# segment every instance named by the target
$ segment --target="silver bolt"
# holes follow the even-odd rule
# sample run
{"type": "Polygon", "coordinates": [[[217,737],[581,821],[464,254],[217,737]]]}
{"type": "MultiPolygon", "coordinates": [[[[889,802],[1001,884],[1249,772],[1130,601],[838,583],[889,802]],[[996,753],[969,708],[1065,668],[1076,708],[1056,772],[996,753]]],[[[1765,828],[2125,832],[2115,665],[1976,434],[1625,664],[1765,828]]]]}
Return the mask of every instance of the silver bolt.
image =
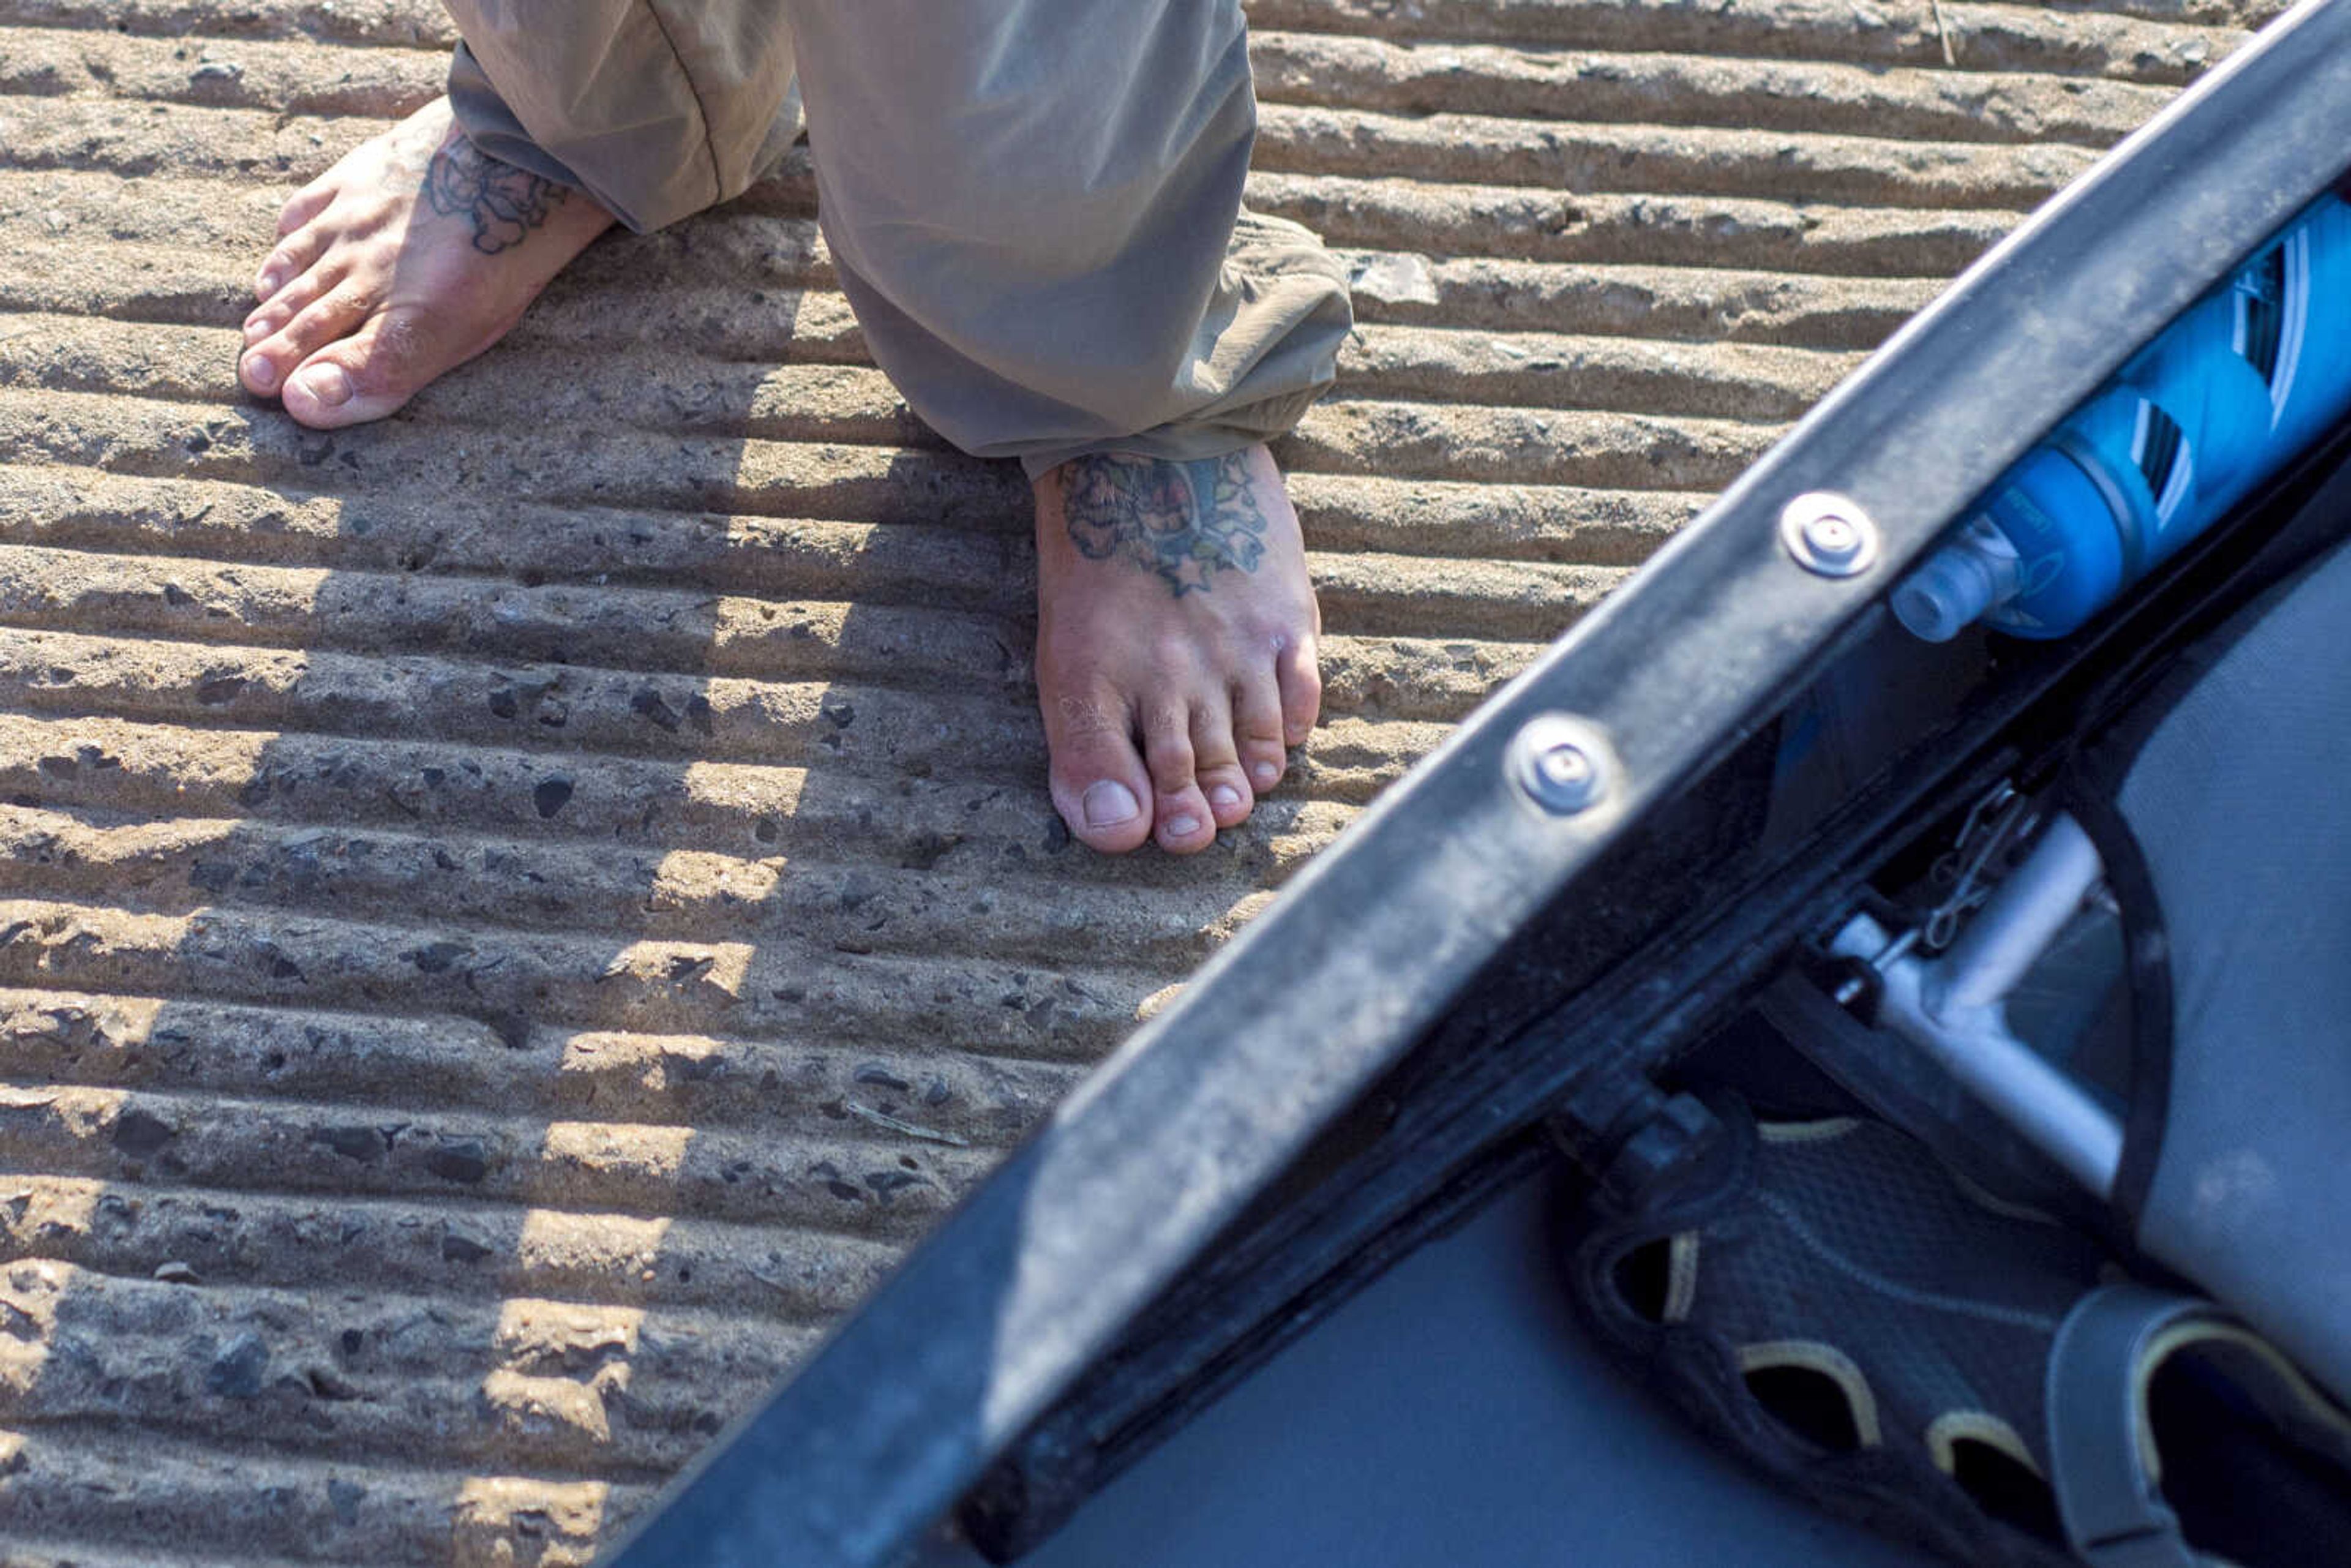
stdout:
{"type": "Polygon", "coordinates": [[[1565,715],[1540,715],[1520,730],[1511,747],[1513,771],[1521,788],[1542,809],[1556,815],[1573,815],[1589,809],[1604,796],[1610,785],[1606,746],[1592,727],[1565,715]]]}
{"type": "Polygon", "coordinates": [[[1803,527],[1803,538],[1813,553],[1825,562],[1844,563],[1857,556],[1862,547],[1861,535],[1849,519],[1834,515],[1823,515],[1807,520],[1803,527]]]}
{"type": "Polygon", "coordinates": [[[1812,492],[1796,497],[1784,507],[1781,517],[1782,541],[1802,567],[1819,576],[1841,579],[1858,575],[1875,562],[1879,549],[1876,527],[1860,507],[1847,497],[1825,492],[1812,492]]]}
{"type": "Polygon", "coordinates": [[[1596,772],[1589,758],[1578,746],[1562,742],[1549,748],[1539,756],[1536,765],[1547,785],[1559,791],[1586,789],[1596,772]]]}

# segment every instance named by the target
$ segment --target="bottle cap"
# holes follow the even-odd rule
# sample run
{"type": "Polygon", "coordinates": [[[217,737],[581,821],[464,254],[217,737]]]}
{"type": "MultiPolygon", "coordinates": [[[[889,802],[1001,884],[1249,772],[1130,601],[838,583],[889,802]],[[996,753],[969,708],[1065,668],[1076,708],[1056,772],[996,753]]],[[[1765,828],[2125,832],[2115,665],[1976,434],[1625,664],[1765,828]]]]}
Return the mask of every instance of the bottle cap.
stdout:
{"type": "Polygon", "coordinates": [[[1893,591],[1892,611],[1904,627],[1925,642],[1948,643],[1989,611],[1999,596],[1999,575],[1980,547],[1965,536],[1941,548],[1893,591]]]}

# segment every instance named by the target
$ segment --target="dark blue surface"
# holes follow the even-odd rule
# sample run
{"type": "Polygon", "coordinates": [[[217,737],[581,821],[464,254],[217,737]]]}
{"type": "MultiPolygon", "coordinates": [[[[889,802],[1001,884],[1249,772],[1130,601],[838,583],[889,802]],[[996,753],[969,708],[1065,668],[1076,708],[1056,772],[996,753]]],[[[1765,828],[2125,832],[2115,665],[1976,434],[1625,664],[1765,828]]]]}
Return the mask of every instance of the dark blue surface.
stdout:
{"type": "MultiPolygon", "coordinates": [[[[1842,1525],[1770,1489],[1703,1445],[1604,1364],[1560,1300],[1550,1269],[1544,1198],[1538,1182],[1507,1195],[1454,1235],[1421,1249],[1097,1498],[1059,1535],[1023,1562],[1023,1568],[1589,1568],[1737,1564],[1740,1568],[1928,1568],[1936,1562],[1842,1525]]],[[[927,1568],[974,1561],[941,1556],[927,1568]]]]}

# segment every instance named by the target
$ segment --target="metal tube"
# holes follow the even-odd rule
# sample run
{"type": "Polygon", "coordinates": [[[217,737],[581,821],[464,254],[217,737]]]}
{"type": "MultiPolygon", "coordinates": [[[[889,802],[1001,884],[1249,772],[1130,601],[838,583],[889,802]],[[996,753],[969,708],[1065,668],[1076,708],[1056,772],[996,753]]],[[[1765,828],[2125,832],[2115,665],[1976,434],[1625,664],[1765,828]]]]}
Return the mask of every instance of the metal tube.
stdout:
{"type": "Polygon", "coordinates": [[[2033,851],[1992,894],[1926,979],[1922,1000],[1928,1012],[1935,1015],[1989,1007],[2002,1001],[2046,950],[2103,875],[2104,868],[2095,845],[2073,817],[2053,814],[2033,851]]]}
{"type": "MultiPolygon", "coordinates": [[[[1907,953],[1883,965],[1880,1023],[1938,1063],[1952,1078],[2087,1189],[2100,1197],[2110,1197],[2121,1158],[2124,1134],[2117,1119],[2069,1077],[2011,1033],[2000,1005],[1929,1012],[1924,1004],[1926,988],[1940,967],[1907,953]]],[[[1865,914],[1849,922],[1832,945],[1836,955],[1869,959],[1886,950],[1891,937],[1865,914]]]]}

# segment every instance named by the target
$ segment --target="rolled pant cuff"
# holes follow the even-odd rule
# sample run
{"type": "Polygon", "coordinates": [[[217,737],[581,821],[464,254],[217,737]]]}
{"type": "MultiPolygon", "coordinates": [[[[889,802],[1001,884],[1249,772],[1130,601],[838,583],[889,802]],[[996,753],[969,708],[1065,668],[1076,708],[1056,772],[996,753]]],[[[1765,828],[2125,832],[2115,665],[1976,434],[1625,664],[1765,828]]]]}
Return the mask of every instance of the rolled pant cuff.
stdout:
{"type": "Polygon", "coordinates": [[[738,195],[776,166],[799,132],[803,116],[788,41],[778,23],[716,16],[699,35],[674,16],[674,37],[652,7],[624,5],[595,28],[589,15],[573,21],[466,0],[450,0],[464,38],[452,59],[446,88],[460,131],[487,155],[585,193],[634,233],[648,233],[738,195]]]}
{"type": "MultiPolygon", "coordinates": [[[[1338,358],[1354,327],[1344,266],[1303,227],[1246,211],[1237,223],[1223,270],[1219,304],[1194,341],[1191,357],[1178,375],[1152,399],[1159,422],[1130,434],[1082,427],[1056,430],[1003,425],[967,448],[982,456],[1019,458],[1031,479],[1078,456],[1111,453],[1182,461],[1219,456],[1289,434],[1335,382],[1338,358]]],[[[908,390],[909,402],[923,409],[919,392],[908,390]]]]}
{"type": "Polygon", "coordinates": [[[1090,455],[1116,455],[1186,462],[1218,457],[1287,435],[1328,387],[1327,382],[1287,396],[1270,399],[1232,417],[1216,422],[1171,424],[1129,436],[1074,443],[1057,443],[1015,453],[1031,482],[1064,464],[1090,455]]]}
{"type": "Polygon", "coordinates": [[[496,89],[470,48],[461,40],[453,54],[446,87],[458,130],[476,149],[487,156],[565,187],[595,194],[577,172],[538,145],[496,89]]]}

